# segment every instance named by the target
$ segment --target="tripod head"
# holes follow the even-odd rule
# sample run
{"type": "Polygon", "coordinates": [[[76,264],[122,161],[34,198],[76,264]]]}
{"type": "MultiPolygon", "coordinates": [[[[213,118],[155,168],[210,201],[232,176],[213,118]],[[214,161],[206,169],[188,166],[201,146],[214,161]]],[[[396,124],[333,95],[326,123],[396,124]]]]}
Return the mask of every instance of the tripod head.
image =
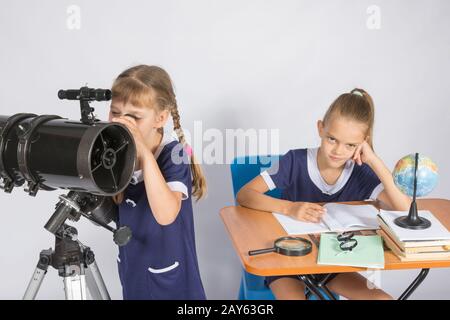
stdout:
{"type": "Polygon", "coordinates": [[[83,216],[95,224],[100,226],[110,231],[114,234],[113,239],[116,244],[120,246],[126,245],[131,238],[132,233],[129,227],[125,226],[115,229],[107,225],[112,221],[118,222],[118,211],[117,207],[113,202],[111,197],[107,197],[95,195],[88,193],[70,191],[67,195],[59,195],[60,202],[57,203],[55,211],[44,227],[47,230],[56,236],[58,236],[65,225],[66,220],[77,221],[83,216]]]}

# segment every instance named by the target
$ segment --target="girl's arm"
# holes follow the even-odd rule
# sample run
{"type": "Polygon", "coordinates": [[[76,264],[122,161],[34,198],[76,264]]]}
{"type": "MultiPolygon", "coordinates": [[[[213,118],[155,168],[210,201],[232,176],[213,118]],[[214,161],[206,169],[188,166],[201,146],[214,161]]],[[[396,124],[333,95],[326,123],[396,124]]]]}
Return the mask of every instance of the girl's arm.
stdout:
{"type": "Polygon", "coordinates": [[[263,178],[261,176],[257,176],[243,187],[239,191],[236,199],[239,204],[246,207],[258,210],[265,211],[276,212],[284,214],[287,214],[291,201],[274,198],[265,194],[269,189],[263,178]]]}
{"type": "Polygon", "coordinates": [[[315,203],[301,202],[295,202],[274,198],[265,194],[269,189],[265,181],[261,176],[258,176],[241,188],[237,195],[237,202],[241,205],[250,208],[263,211],[275,212],[290,216],[299,220],[311,222],[319,222],[325,211],[323,207],[315,203]]]}
{"type": "Polygon", "coordinates": [[[121,123],[127,127],[133,136],[136,146],[138,162],[142,164],[145,187],[148,201],[153,214],[157,222],[161,225],[167,225],[172,223],[176,219],[181,207],[182,193],[170,190],[162,174],[151,150],[146,144],[141,132],[138,128],[135,120],[131,117],[121,116],[121,117],[112,119],[113,122],[121,123]]]}
{"type": "Polygon", "coordinates": [[[157,222],[161,225],[167,225],[172,223],[177,217],[181,207],[182,197],[182,193],[180,192],[172,191],[168,186],[151,151],[147,150],[144,154],[143,159],[143,173],[146,192],[150,207],[157,222]]]}
{"type": "Polygon", "coordinates": [[[401,192],[395,184],[391,173],[381,159],[377,158],[372,162],[369,165],[378,177],[383,185],[384,189],[376,199],[388,205],[391,209],[395,210],[404,211],[408,211],[411,203],[411,199],[406,195],[401,192]]]}
{"type": "Polygon", "coordinates": [[[378,177],[383,185],[384,189],[380,194],[377,199],[386,204],[393,210],[408,211],[412,200],[406,195],[401,192],[395,184],[392,175],[390,171],[379,157],[374,152],[368,143],[364,142],[357,148],[353,159],[360,165],[364,162],[371,168],[378,177]]]}

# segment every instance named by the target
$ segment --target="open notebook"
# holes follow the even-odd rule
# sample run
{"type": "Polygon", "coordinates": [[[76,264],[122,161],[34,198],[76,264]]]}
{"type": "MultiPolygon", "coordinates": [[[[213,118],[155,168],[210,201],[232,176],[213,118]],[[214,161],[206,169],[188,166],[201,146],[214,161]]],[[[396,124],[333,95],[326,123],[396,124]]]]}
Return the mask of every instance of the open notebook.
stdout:
{"type": "Polygon", "coordinates": [[[282,214],[276,213],[272,213],[284,229],[289,235],[310,234],[328,232],[340,232],[362,230],[370,230],[379,229],[379,225],[377,218],[378,211],[373,205],[350,205],[334,203],[329,203],[323,206],[327,209],[327,212],[320,223],[303,222],[282,214]]]}

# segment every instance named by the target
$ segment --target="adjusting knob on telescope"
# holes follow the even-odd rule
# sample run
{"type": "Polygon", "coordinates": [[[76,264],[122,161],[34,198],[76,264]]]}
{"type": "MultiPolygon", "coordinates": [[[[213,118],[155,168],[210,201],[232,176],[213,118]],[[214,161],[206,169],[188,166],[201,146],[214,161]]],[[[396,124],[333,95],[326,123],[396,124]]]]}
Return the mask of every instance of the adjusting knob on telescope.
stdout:
{"type": "Polygon", "coordinates": [[[118,229],[114,231],[114,234],[113,239],[116,244],[120,246],[123,246],[127,244],[131,238],[132,236],[132,232],[130,228],[126,226],[123,226],[118,229]]]}

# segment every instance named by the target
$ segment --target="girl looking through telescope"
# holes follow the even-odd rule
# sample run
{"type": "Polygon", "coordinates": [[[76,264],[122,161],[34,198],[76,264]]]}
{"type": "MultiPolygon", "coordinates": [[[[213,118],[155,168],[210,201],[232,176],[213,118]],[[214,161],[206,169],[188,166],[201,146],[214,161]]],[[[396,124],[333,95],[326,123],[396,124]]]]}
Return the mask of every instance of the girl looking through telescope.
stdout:
{"type": "Polygon", "coordinates": [[[130,130],[136,143],[137,155],[137,165],[130,185],[121,193],[115,196],[114,200],[119,208],[119,226],[127,226],[131,228],[133,236],[127,246],[119,247],[118,266],[124,299],[206,299],[198,266],[194,233],[192,198],[200,199],[206,193],[206,182],[200,167],[195,161],[191,148],[186,142],[180,122],[178,107],[171,79],[165,70],[157,66],[139,65],[126,70],[119,75],[113,85],[109,121],[122,123],[130,130]],[[174,128],[177,138],[164,131],[164,127],[170,115],[173,120],[174,128]]]}

